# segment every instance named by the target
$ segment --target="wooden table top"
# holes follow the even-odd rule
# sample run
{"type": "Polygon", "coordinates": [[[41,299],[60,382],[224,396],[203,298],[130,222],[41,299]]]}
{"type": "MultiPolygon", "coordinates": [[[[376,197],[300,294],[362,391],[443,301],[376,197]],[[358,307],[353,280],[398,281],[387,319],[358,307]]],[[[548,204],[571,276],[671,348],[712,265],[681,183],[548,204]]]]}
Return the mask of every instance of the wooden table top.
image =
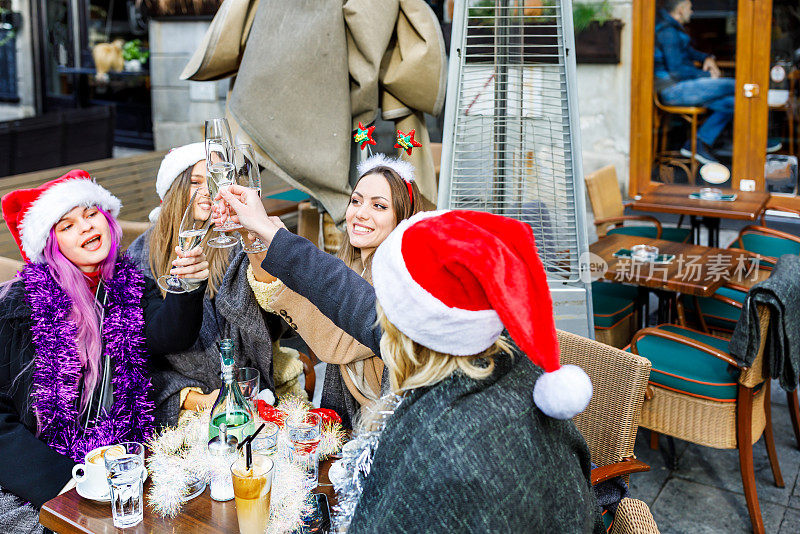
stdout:
{"type": "MultiPolygon", "coordinates": [[[[135,527],[124,529],[119,529],[113,526],[110,504],[97,502],[82,498],[73,489],[45,503],[41,509],[39,520],[42,525],[60,534],[148,533],[153,534],[164,533],[223,534],[238,533],[238,524],[235,501],[219,502],[212,500],[210,496],[210,488],[206,488],[203,494],[184,504],[180,514],[174,518],[163,518],[153,513],[149,506],[145,505],[143,521],[135,527]]],[[[319,485],[314,492],[326,494],[331,509],[335,503],[335,495],[327,474],[331,463],[330,459],[320,463],[319,485]]],[[[149,487],[150,479],[145,483],[145,496],[149,487]]]]}
{"type": "Polygon", "coordinates": [[[735,272],[740,263],[739,256],[741,252],[703,246],[618,234],[610,234],[590,246],[590,251],[603,259],[609,266],[603,277],[606,280],[699,296],[710,296],[728,280],[735,280],[735,272]],[[612,255],[620,249],[629,249],[638,244],[657,246],[661,254],[674,254],[675,258],[671,263],[663,265],[630,261],[626,258],[617,258],[612,255]]]}
{"type": "Polygon", "coordinates": [[[699,192],[700,187],[676,184],[662,184],[641,195],[640,199],[633,202],[630,207],[635,210],[680,214],[752,221],[756,220],[764,209],[770,197],[769,193],[764,191],[752,192],[747,192],[730,189],[722,189],[724,194],[736,194],[737,198],[733,201],[713,201],[689,198],[690,193],[699,192]]]}

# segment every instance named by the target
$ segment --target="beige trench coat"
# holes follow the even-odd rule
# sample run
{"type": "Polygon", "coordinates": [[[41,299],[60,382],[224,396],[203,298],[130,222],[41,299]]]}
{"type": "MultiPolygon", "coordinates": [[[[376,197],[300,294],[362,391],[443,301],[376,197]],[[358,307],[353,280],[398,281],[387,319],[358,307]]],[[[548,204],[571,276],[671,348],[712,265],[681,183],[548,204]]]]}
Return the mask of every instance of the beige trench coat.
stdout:
{"type": "MultiPolygon", "coordinates": [[[[338,365],[346,387],[361,406],[379,399],[381,395],[381,382],[384,364],[380,357],[373,354],[371,350],[338,327],[306,298],[282,285],[269,302],[270,311],[280,315],[302,338],[310,349],[323,361],[329,364],[338,365]]],[[[359,258],[349,267],[372,283],[371,272],[364,270],[359,258]]]]}
{"type": "Polygon", "coordinates": [[[447,67],[444,44],[439,23],[429,6],[422,0],[224,0],[202,42],[180,76],[185,80],[214,80],[234,76],[226,110],[233,130],[240,140],[255,145],[260,162],[268,172],[317,198],[338,224],[343,218],[351,190],[349,182],[354,127],[374,121],[379,108],[385,120],[393,120],[400,131],[416,130],[416,139],[424,145],[404,157],[416,166],[417,183],[427,200],[436,203],[436,179],[423,113],[438,115],[443,109],[447,67]]]}

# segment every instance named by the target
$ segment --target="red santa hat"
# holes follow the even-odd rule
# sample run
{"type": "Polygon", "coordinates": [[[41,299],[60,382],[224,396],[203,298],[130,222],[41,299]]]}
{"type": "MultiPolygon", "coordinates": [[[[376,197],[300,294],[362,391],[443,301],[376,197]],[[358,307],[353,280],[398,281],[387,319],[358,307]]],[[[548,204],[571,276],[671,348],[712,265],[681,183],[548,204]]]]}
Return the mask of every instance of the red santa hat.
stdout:
{"type": "Polygon", "coordinates": [[[401,222],[379,247],[374,255],[372,273],[376,295],[388,320],[412,340],[438,352],[460,356],[475,355],[491,347],[505,328],[527,357],[546,372],[536,382],[533,394],[535,404],[547,415],[559,419],[568,419],[584,410],[592,395],[591,381],[583,370],[573,365],[561,366],[551,297],[543,266],[538,256],[531,227],[520,221],[488,213],[468,211],[436,211],[420,213],[401,222]]]}
{"type": "Polygon", "coordinates": [[[91,179],[89,174],[82,170],[73,170],[66,174],[33,189],[20,189],[3,196],[2,201],[3,217],[18,246],[25,261],[36,262],[44,261],[42,254],[51,229],[64,215],[77,206],[98,206],[115,217],[118,216],[121,206],[120,200],[91,179]]]}

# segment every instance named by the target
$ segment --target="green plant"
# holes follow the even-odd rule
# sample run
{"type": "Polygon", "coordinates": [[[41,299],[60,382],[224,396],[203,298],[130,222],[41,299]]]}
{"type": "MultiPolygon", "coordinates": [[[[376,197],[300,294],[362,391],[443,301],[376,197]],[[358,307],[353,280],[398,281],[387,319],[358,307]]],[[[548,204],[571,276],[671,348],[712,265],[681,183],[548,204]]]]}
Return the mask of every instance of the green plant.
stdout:
{"type": "Polygon", "coordinates": [[[573,3],[573,22],[574,30],[576,34],[584,31],[594,20],[602,24],[613,18],[612,13],[611,6],[608,0],[603,0],[598,2],[577,2],[573,3]]]}
{"type": "MultiPolygon", "coordinates": [[[[611,6],[609,0],[599,1],[579,1],[573,3],[573,20],[574,30],[576,34],[586,29],[593,21],[597,21],[601,24],[613,18],[611,6]]],[[[496,0],[478,0],[469,7],[468,13],[471,24],[486,26],[493,26],[496,13],[496,0]]],[[[538,16],[523,16],[525,24],[552,23],[556,14],[556,0],[543,0],[541,6],[534,8],[538,10],[538,16]]],[[[519,9],[506,11],[512,14],[522,13],[526,9],[522,0],[510,5],[519,9]]]]}
{"type": "Polygon", "coordinates": [[[141,48],[142,43],[140,38],[125,42],[122,48],[123,60],[127,61],[138,60],[142,63],[146,63],[150,52],[141,48]]]}

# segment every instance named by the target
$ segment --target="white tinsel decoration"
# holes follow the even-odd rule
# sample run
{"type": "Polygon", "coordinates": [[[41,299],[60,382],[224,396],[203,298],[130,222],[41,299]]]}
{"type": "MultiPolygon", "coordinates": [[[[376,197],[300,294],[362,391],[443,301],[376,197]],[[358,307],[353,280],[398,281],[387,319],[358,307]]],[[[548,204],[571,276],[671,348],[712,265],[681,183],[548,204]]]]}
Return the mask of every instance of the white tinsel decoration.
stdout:
{"type": "MultiPolygon", "coordinates": [[[[148,459],[148,467],[152,481],[147,502],[158,515],[173,517],[179,513],[190,484],[197,478],[210,482],[215,473],[228,470],[230,465],[211,455],[208,450],[208,431],[210,410],[185,413],[176,427],[165,429],[147,444],[152,453],[148,459]]],[[[307,516],[311,513],[313,506],[309,490],[304,487],[305,475],[300,467],[289,461],[287,451],[290,446],[286,432],[280,429],[276,451],[271,457],[275,463],[273,476],[269,523],[267,534],[290,532],[301,526],[302,517],[307,516]]],[[[319,448],[320,459],[339,451],[344,440],[344,434],[340,425],[324,425],[319,448]]],[[[287,397],[279,403],[278,408],[285,413],[288,420],[300,420],[312,406],[298,397],[287,397]]]]}

